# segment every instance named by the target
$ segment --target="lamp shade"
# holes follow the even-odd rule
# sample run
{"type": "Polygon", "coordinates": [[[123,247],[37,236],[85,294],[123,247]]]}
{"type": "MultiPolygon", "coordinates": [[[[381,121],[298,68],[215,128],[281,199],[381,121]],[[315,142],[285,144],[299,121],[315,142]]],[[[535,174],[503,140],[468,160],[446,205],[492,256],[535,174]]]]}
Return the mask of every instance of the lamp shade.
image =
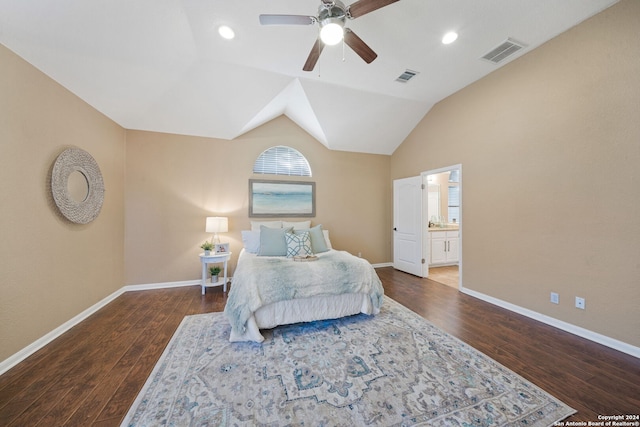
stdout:
{"type": "Polygon", "coordinates": [[[228,217],[206,217],[206,232],[211,233],[228,232],[228,217]]]}

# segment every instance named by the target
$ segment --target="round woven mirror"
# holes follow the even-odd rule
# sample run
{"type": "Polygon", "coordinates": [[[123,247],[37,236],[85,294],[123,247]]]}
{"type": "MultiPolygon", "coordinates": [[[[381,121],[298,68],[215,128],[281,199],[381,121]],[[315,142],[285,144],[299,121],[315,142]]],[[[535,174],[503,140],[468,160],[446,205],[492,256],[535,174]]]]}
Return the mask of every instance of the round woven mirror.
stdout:
{"type": "Polygon", "coordinates": [[[77,148],[70,148],[63,151],[55,161],[52,172],[51,183],[53,198],[63,216],[74,223],[85,224],[94,220],[100,212],[104,198],[104,185],[102,175],[98,165],[92,156],[84,150],[77,148]]]}

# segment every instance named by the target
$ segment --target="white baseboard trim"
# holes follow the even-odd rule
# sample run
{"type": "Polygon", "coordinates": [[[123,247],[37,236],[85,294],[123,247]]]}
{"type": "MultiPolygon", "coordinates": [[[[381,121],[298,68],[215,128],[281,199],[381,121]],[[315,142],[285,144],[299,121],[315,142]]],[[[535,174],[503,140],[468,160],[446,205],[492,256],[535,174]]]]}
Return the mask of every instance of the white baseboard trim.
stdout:
{"type": "Polygon", "coordinates": [[[180,287],[199,285],[200,287],[201,283],[201,279],[193,280],[182,281],[176,282],[172,282],[156,283],[136,285],[127,285],[122,288],[125,292],[132,291],[138,291],[160,289],[180,287]]]}
{"type": "Polygon", "coordinates": [[[137,285],[126,285],[82,312],[45,335],[0,363],[0,375],[1,375],[31,355],[57,338],[67,331],[87,318],[99,310],[124,293],[130,291],[135,291],[157,289],[178,287],[200,285],[200,279],[196,280],[137,285]]]}
{"type": "Polygon", "coordinates": [[[388,267],[393,267],[393,263],[392,262],[389,262],[385,263],[373,264],[371,265],[375,268],[388,267]]]}
{"type": "Polygon", "coordinates": [[[459,290],[466,294],[530,318],[573,334],[638,358],[640,358],[640,348],[604,335],[589,330],[551,317],[516,305],[487,295],[464,287],[459,290]]]}

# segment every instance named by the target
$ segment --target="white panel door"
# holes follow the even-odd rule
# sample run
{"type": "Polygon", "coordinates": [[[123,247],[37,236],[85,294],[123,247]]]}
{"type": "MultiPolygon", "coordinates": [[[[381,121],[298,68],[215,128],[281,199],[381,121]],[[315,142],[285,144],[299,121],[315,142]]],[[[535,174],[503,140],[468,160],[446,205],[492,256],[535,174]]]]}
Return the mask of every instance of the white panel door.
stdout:
{"type": "Polygon", "coordinates": [[[422,219],[423,206],[422,195],[422,176],[394,180],[393,191],[393,210],[394,232],[393,244],[394,254],[394,268],[423,278],[423,268],[427,264],[423,264],[422,219]]]}

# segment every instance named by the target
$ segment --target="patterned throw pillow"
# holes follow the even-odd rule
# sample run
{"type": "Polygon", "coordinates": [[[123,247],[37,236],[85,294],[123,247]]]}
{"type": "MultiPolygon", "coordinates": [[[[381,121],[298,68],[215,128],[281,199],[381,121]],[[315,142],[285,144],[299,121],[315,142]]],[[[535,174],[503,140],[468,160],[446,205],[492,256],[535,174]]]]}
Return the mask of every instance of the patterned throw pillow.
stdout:
{"type": "Polygon", "coordinates": [[[290,233],[285,233],[285,238],[287,245],[287,257],[302,256],[313,255],[311,245],[311,241],[310,234],[307,232],[298,234],[290,233]]]}

